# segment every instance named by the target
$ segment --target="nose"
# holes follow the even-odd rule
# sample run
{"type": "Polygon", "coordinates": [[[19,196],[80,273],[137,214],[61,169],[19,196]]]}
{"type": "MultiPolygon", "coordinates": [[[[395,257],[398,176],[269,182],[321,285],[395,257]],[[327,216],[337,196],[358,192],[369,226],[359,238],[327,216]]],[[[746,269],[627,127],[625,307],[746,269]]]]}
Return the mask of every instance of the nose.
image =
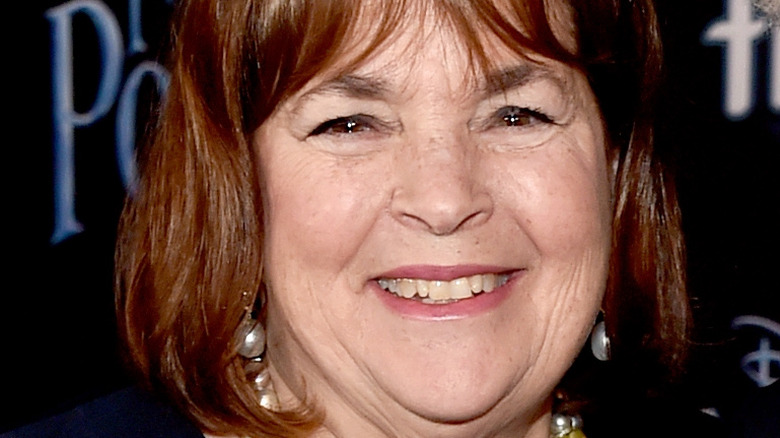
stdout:
{"type": "Polygon", "coordinates": [[[396,157],[396,174],[397,182],[391,202],[391,211],[395,219],[407,227],[420,229],[438,236],[449,235],[461,230],[477,226],[488,220],[493,211],[493,198],[483,183],[484,179],[480,177],[480,152],[474,147],[469,147],[467,140],[453,134],[429,138],[422,147],[409,146],[396,157]]]}

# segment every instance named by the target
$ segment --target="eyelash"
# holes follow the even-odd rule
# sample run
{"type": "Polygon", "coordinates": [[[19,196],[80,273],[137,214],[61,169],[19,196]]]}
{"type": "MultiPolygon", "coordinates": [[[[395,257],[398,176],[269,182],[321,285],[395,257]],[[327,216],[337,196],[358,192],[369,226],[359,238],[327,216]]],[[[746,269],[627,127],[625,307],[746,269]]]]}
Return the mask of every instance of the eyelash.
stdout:
{"type": "Polygon", "coordinates": [[[501,126],[502,121],[506,127],[519,127],[532,125],[536,123],[551,124],[557,124],[552,118],[540,110],[533,108],[513,106],[507,106],[501,108],[494,113],[494,117],[495,123],[501,126]]]}
{"type": "Polygon", "coordinates": [[[309,133],[308,136],[315,136],[324,134],[337,135],[348,135],[366,131],[374,130],[378,129],[378,122],[371,116],[363,114],[357,114],[348,116],[340,117],[329,120],[321,124],[309,133]]]}
{"type": "MultiPolygon", "coordinates": [[[[307,135],[310,137],[326,134],[333,135],[349,135],[367,131],[373,131],[381,128],[380,124],[374,117],[364,114],[349,115],[351,116],[338,117],[327,121],[319,125],[307,135]]],[[[513,106],[506,106],[497,110],[487,122],[488,127],[493,124],[503,127],[520,127],[532,125],[537,123],[550,124],[557,124],[552,118],[538,109],[525,107],[513,106]]]]}

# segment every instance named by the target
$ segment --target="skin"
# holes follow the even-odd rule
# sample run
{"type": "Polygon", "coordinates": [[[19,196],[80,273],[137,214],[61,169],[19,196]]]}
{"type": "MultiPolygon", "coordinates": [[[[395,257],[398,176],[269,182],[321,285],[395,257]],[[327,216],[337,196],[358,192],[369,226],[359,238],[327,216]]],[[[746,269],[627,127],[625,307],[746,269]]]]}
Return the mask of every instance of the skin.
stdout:
{"type": "Polygon", "coordinates": [[[365,437],[546,437],[549,433],[551,393],[585,342],[603,296],[610,242],[611,204],[603,125],[594,97],[582,73],[554,61],[497,48],[489,54],[495,69],[474,74],[464,47],[447,27],[428,23],[409,28],[345,77],[324,72],[283,104],[252,136],[261,164],[260,175],[265,205],[265,277],[269,291],[267,328],[270,371],[283,405],[291,407],[305,398],[325,410],[325,423],[316,436],[365,437]],[[412,265],[454,266],[475,265],[499,266],[516,273],[506,297],[497,307],[465,316],[433,320],[403,317],[379,300],[375,279],[394,268],[412,265]],[[525,78],[503,90],[489,90],[484,78],[510,69],[525,78]]]}

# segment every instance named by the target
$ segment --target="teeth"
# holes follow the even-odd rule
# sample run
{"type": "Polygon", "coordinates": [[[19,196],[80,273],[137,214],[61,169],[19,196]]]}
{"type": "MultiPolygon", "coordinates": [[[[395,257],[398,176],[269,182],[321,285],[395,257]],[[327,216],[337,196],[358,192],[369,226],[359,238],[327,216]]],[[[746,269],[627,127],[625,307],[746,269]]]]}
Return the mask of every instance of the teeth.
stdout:
{"type": "Polygon", "coordinates": [[[451,298],[458,299],[468,298],[472,296],[472,293],[468,279],[464,278],[460,278],[455,280],[450,283],[450,292],[451,298]]]}
{"type": "Polygon", "coordinates": [[[429,291],[429,282],[425,280],[416,280],[417,291],[417,295],[421,297],[428,297],[429,291]]]}
{"type": "Polygon", "coordinates": [[[468,278],[469,283],[471,292],[477,293],[482,291],[483,289],[483,280],[482,275],[475,275],[468,278]]]}
{"type": "Polygon", "coordinates": [[[483,290],[486,292],[491,292],[498,286],[497,281],[497,277],[495,276],[486,276],[484,277],[483,278],[483,290]]]}
{"type": "Polygon", "coordinates": [[[450,298],[450,290],[448,282],[438,281],[431,281],[429,288],[429,293],[428,297],[432,300],[444,300],[450,298]]]}
{"type": "Polygon", "coordinates": [[[416,281],[409,279],[401,279],[400,282],[400,296],[403,296],[405,298],[410,298],[414,296],[417,292],[416,281]]]}
{"type": "Polygon", "coordinates": [[[470,297],[483,292],[488,293],[508,282],[509,275],[489,274],[480,274],[467,277],[458,278],[451,281],[428,280],[405,278],[383,278],[378,280],[380,287],[403,298],[418,298],[428,304],[443,304],[470,297]]]}
{"type": "Polygon", "coordinates": [[[395,294],[399,294],[400,290],[398,286],[398,280],[392,279],[393,280],[389,280],[389,282],[386,288],[389,291],[395,294]]]}

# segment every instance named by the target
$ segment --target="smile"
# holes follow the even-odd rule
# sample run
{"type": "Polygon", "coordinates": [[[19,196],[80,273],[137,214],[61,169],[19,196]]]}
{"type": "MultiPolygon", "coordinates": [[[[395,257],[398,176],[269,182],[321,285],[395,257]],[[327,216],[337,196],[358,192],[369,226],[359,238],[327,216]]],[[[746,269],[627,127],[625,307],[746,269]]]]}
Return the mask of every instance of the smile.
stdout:
{"type": "Polygon", "coordinates": [[[495,289],[506,284],[510,276],[506,274],[489,274],[479,274],[466,277],[457,278],[450,281],[430,280],[407,278],[381,278],[376,281],[382,289],[403,298],[417,300],[427,304],[448,304],[459,300],[471,298],[478,294],[491,292],[495,289]]]}

